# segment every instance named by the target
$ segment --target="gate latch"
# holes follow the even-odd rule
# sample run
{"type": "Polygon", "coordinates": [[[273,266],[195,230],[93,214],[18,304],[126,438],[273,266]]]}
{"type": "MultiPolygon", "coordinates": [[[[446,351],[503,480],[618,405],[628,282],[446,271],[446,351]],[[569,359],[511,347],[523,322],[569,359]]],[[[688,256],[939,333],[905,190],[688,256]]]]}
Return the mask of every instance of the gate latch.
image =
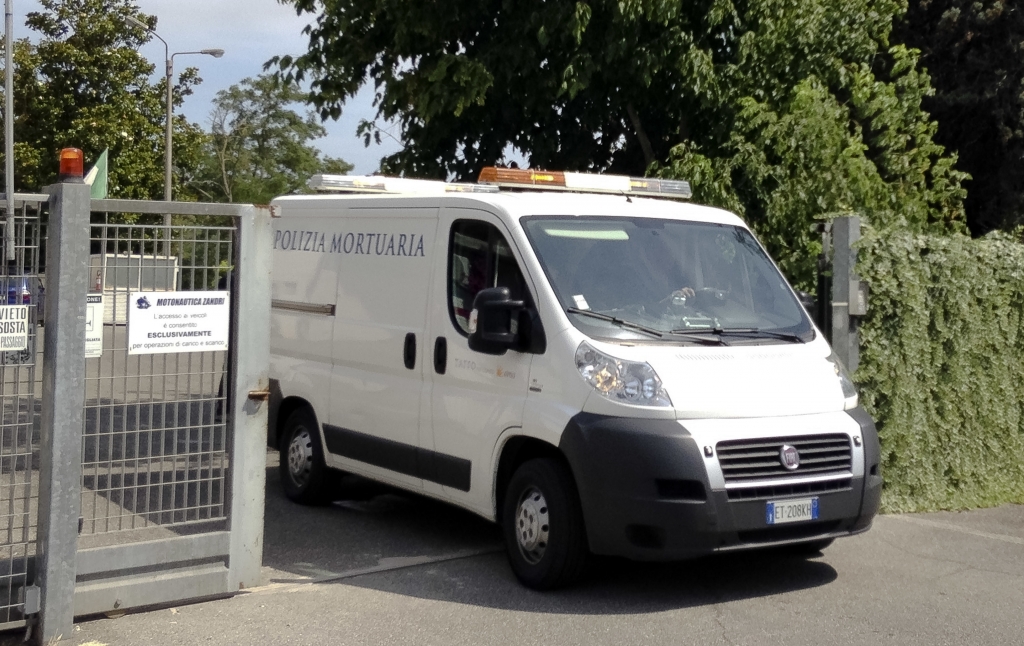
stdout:
{"type": "Polygon", "coordinates": [[[268,401],[271,393],[269,389],[264,389],[262,390],[250,390],[248,394],[248,398],[252,400],[259,401],[268,401]]]}
{"type": "Polygon", "coordinates": [[[27,615],[39,613],[41,608],[41,590],[39,586],[34,585],[30,585],[23,588],[24,600],[24,606],[23,613],[27,615]]]}

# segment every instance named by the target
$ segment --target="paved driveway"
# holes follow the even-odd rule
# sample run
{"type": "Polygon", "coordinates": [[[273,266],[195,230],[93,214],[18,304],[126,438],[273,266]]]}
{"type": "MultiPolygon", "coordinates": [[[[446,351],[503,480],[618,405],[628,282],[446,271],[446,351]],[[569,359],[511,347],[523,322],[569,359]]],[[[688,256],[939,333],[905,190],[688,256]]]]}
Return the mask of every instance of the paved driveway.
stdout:
{"type": "Polygon", "coordinates": [[[348,490],[355,499],[320,508],[301,508],[282,499],[275,470],[269,470],[264,585],[231,598],[79,623],[71,643],[187,645],[196,644],[469,644],[670,644],[731,645],[1024,644],[1024,505],[970,512],[880,517],[869,533],[837,542],[821,555],[806,560],[775,551],[730,555],[674,564],[636,564],[617,559],[598,559],[581,586],[553,593],[537,593],[518,586],[505,561],[495,527],[467,513],[425,499],[355,487],[348,490]]]}

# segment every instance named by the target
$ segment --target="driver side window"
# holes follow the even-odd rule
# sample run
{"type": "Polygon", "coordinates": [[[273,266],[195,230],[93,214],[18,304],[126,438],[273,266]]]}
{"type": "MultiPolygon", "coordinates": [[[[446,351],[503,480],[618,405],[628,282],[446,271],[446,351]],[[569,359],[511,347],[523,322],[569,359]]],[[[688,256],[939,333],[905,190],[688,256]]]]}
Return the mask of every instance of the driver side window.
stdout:
{"type": "Polygon", "coordinates": [[[524,279],[516,260],[504,236],[495,226],[485,222],[474,220],[458,220],[452,224],[450,240],[448,268],[449,313],[456,328],[464,334],[469,333],[469,318],[475,297],[480,290],[491,287],[508,287],[513,300],[525,299],[527,292],[524,279]]]}

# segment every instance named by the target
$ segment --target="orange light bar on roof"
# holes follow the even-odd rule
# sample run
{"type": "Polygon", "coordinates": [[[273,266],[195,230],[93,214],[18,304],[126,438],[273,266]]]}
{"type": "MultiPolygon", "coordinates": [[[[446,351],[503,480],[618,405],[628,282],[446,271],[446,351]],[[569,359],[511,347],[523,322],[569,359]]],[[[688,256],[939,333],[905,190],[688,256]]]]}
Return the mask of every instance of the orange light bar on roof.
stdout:
{"type": "Polygon", "coordinates": [[[484,167],[478,179],[478,183],[487,184],[517,186],[525,185],[541,187],[566,188],[565,174],[561,172],[553,172],[538,170],[513,169],[492,167],[484,167]]]}
{"type": "Polygon", "coordinates": [[[663,197],[677,199],[689,199],[691,195],[690,185],[687,181],[650,178],[637,178],[619,175],[608,175],[584,173],[486,167],[479,174],[478,182],[482,184],[510,188],[527,188],[581,192],[663,197]]]}

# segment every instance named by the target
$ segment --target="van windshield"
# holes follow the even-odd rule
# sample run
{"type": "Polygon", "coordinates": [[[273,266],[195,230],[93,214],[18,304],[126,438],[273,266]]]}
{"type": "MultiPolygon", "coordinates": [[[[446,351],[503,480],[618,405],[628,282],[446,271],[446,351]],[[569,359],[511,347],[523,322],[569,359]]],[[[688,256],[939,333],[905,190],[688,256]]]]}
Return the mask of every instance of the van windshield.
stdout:
{"type": "Polygon", "coordinates": [[[804,342],[813,339],[813,326],[789,286],[748,230],[735,226],[651,218],[619,217],[529,217],[523,218],[524,228],[555,293],[574,325],[589,336],[622,340],[658,337],[665,341],[681,341],[691,338],[733,343],[804,342]]]}

